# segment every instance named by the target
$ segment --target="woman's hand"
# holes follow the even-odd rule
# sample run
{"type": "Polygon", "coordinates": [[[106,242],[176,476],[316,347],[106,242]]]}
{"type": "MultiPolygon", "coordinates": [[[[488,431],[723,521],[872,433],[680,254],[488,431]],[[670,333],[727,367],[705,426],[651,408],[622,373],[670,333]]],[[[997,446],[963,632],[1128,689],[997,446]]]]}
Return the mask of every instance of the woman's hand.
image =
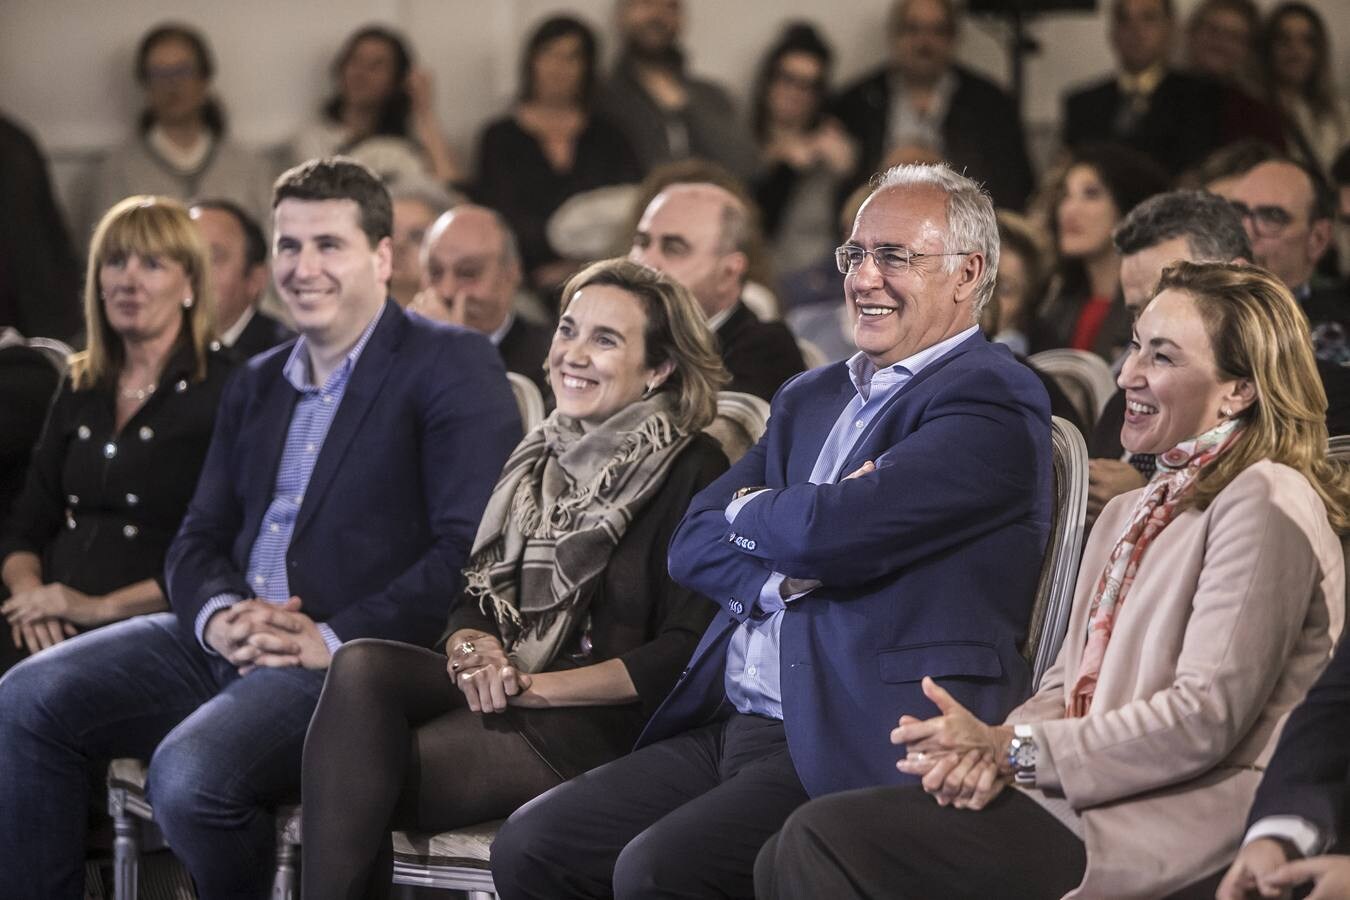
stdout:
{"type": "Polygon", "coordinates": [[[980,809],[993,799],[1011,779],[1004,766],[1013,731],[1007,726],[992,727],[981,722],[930,678],[925,676],[922,683],[923,692],[938,708],[942,715],[926,720],[904,715],[890,735],[892,744],[906,744],[907,756],[896,763],[901,772],[920,776],[925,790],[934,796],[941,805],[956,805],[961,808],[980,809]]]}
{"type": "MultiPolygon", "coordinates": [[[[499,712],[506,708],[509,695],[503,679],[503,670],[514,670],[499,639],[485,632],[472,629],[462,629],[451,635],[446,645],[448,655],[447,672],[452,681],[464,694],[471,710],[484,713],[499,712]]],[[[517,683],[513,683],[512,694],[518,691],[517,683]]]]}
{"type": "Polygon", "coordinates": [[[77,631],[70,623],[55,619],[47,619],[31,624],[11,625],[11,637],[15,647],[26,648],[30,655],[34,655],[75,635],[77,631]]]}
{"type": "Polygon", "coordinates": [[[80,625],[90,626],[101,624],[98,599],[59,583],[50,583],[32,590],[17,593],[0,606],[0,612],[12,626],[32,625],[46,619],[61,619],[80,625]]]}

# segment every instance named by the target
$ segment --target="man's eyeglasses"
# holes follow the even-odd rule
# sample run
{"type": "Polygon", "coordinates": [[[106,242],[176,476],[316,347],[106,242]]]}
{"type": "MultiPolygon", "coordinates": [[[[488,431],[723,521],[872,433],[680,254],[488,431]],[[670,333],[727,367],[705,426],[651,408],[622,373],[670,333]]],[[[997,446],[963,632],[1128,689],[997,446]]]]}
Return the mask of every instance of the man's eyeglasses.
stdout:
{"type": "Polygon", "coordinates": [[[1278,236],[1294,221],[1294,217],[1287,211],[1279,206],[1263,205],[1252,208],[1239,201],[1230,201],[1230,206],[1246,221],[1250,221],[1252,229],[1256,236],[1269,238],[1278,236]]]}
{"type": "Polygon", "coordinates": [[[838,270],[843,274],[849,274],[857,271],[867,256],[871,256],[876,266],[886,274],[895,274],[905,272],[911,269],[918,260],[933,257],[966,255],[974,251],[964,251],[940,253],[917,253],[903,247],[882,245],[870,251],[855,245],[845,245],[835,249],[835,257],[838,270]]]}

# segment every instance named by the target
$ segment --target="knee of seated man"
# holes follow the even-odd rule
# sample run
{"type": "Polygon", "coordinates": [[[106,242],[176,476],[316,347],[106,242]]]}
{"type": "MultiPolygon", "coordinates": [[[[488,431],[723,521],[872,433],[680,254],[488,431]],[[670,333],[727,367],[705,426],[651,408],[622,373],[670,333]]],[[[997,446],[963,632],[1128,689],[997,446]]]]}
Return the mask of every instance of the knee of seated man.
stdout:
{"type": "Polygon", "coordinates": [[[620,853],[615,865],[613,880],[614,896],[618,898],[660,895],[698,895],[706,892],[707,848],[700,840],[705,834],[692,835],[681,829],[677,831],[658,822],[633,838],[620,853]]]}
{"type": "Polygon", "coordinates": [[[4,736],[0,741],[0,750],[8,748],[23,735],[51,735],[61,729],[61,723],[71,712],[71,705],[67,700],[71,680],[64,665],[45,654],[26,658],[0,678],[0,731],[4,736]]]}
{"type": "Polygon", "coordinates": [[[225,780],[234,777],[228,766],[212,760],[209,749],[198,736],[176,730],[164,738],[151,757],[147,777],[147,797],[154,808],[156,820],[170,835],[176,826],[209,818],[223,811],[227,803],[225,780]]]}
{"type": "Polygon", "coordinates": [[[548,872],[550,868],[546,851],[552,835],[565,832],[566,826],[564,822],[555,822],[545,801],[549,793],[535,798],[516,810],[500,827],[491,845],[490,862],[495,879],[501,878],[514,883],[527,883],[535,879],[530,876],[548,872]]]}

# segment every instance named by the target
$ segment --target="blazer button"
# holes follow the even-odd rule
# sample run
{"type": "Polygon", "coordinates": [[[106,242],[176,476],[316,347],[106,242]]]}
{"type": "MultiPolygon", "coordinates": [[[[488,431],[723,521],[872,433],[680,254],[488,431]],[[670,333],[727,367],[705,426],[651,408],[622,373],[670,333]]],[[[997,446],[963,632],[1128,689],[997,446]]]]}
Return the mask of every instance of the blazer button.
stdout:
{"type": "Polygon", "coordinates": [[[80,440],[88,440],[91,436],[91,429],[86,425],[80,425],[77,430],[77,435],[80,440]]]}
{"type": "Polygon", "coordinates": [[[729,608],[734,614],[738,615],[742,614],[744,610],[744,606],[742,602],[732,598],[729,602],[729,608]]]}
{"type": "Polygon", "coordinates": [[[154,436],[154,430],[148,426],[142,426],[139,430],[138,434],[140,439],[144,442],[149,442],[154,436]]]}
{"type": "Polygon", "coordinates": [[[129,540],[136,538],[139,532],[137,526],[130,524],[128,524],[123,527],[122,532],[125,538],[129,540]]]}
{"type": "Polygon", "coordinates": [[[107,442],[103,448],[103,454],[105,458],[111,460],[117,455],[117,445],[112,442],[107,442]]]}
{"type": "Polygon", "coordinates": [[[137,494],[133,493],[127,493],[125,497],[126,503],[130,506],[134,506],[138,504],[139,498],[137,494]]]}
{"type": "Polygon", "coordinates": [[[179,380],[174,387],[175,392],[179,393],[183,393],[188,389],[188,384],[186,380],[179,380]]]}
{"type": "Polygon", "coordinates": [[[67,501],[69,505],[73,506],[77,506],[80,501],[78,496],[73,494],[67,495],[67,501]]]}
{"type": "Polygon", "coordinates": [[[66,525],[68,529],[73,530],[77,527],[76,521],[72,515],[67,511],[66,521],[66,525]]]}

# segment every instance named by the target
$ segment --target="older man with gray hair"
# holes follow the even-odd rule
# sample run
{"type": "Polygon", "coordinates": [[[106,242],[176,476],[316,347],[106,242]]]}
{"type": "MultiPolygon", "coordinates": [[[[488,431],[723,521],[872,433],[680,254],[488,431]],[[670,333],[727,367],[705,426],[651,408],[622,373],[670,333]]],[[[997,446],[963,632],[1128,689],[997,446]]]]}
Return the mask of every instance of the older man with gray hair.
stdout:
{"type": "Polygon", "coordinates": [[[851,359],[795,376],[775,396],[766,435],[738,464],[694,498],[670,545],[670,574],[720,607],[682,678],[649,723],[634,753],[556,788],[511,816],[492,847],[495,885],[502,897],[751,896],[754,856],[795,809],[815,797],[849,789],[915,781],[895,769],[895,750],[885,738],[901,713],[932,709],[919,680],[932,674],[965,706],[999,718],[1029,694],[1030,676],[1021,654],[1050,520],[1051,478],[1048,398],[1037,377],[1001,346],[988,343],[975,322],[992,294],[999,244],[992,205],[983,189],[944,165],[907,165],[884,173],[836,256],[858,351],[851,359]]]}

